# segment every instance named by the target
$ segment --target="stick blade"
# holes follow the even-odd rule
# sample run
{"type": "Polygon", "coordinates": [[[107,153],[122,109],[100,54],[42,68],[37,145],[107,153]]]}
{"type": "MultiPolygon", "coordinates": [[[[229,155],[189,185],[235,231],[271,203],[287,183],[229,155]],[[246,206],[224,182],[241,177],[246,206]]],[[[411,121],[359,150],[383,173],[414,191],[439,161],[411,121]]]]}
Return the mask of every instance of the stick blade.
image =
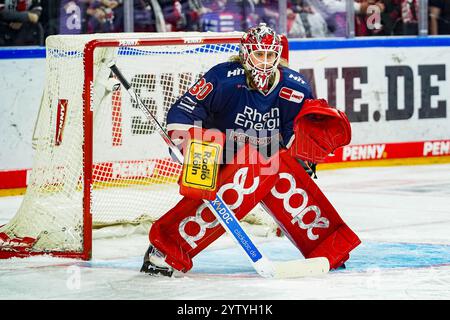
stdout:
{"type": "Polygon", "coordinates": [[[286,261],[274,262],[274,270],[275,268],[274,278],[297,278],[311,276],[315,276],[327,273],[329,271],[330,267],[328,259],[324,257],[316,257],[318,258],[313,258],[298,260],[286,261]]]}

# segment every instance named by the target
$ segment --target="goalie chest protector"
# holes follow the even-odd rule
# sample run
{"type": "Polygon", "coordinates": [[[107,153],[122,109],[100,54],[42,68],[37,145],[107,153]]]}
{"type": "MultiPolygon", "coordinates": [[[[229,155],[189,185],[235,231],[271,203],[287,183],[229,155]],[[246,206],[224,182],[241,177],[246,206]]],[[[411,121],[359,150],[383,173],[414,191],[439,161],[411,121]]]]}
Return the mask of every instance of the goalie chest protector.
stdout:
{"type": "Polygon", "coordinates": [[[277,138],[279,133],[286,144],[293,135],[293,121],[303,105],[304,100],[313,98],[310,87],[300,74],[290,69],[283,67],[279,67],[279,72],[271,90],[265,95],[257,90],[249,88],[242,65],[238,62],[224,62],[213,67],[174,104],[169,111],[167,117],[168,130],[189,126],[201,126],[205,128],[215,128],[227,134],[227,138],[238,142],[246,139],[259,145],[268,143],[267,137],[277,138]],[[235,133],[236,129],[244,133],[235,133]]]}

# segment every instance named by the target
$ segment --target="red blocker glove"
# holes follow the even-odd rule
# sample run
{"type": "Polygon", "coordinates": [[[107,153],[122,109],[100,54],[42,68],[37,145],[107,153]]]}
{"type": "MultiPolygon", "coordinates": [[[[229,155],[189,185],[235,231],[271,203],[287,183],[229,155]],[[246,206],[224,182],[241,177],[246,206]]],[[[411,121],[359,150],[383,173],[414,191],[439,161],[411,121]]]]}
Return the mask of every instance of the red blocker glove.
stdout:
{"type": "Polygon", "coordinates": [[[205,199],[212,200],[215,198],[217,190],[217,182],[222,155],[222,151],[225,139],[225,135],[218,130],[205,129],[196,127],[193,127],[186,131],[176,132],[170,132],[171,138],[179,142],[178,146],[182,151],[184,158],[183,169],[178,183],[180,187],[180,194],[191,199],[205,199]]]}
{"type": "Polygon", "coordinates": [[[326,157],[335,150],[340,147],[349,144],[351,139],[351,126],[345,113],[329,106],[326,100],[322,99],[306,99],[300,112],[294,120],[294,131],[295,139],[290,147],[288,148],[291,156],[316,163],[323,162],[326,157]]]}

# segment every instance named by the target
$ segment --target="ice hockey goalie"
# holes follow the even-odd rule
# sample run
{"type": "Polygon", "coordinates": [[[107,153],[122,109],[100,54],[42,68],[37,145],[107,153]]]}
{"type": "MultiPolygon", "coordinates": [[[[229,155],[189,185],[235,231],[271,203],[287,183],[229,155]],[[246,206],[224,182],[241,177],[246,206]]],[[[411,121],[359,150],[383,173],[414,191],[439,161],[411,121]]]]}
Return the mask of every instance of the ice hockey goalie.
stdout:
{"type": "Polygon", "coordinates": [[[212,199],[219,193],[238,219],[243,219],[259,202],[274,219],[287,237],[306,258],[327,257],[331,268],[340,268],[349,257],[350,252],[361,243],[357,236],[345,223],[308,173],[315,163],[320,163],[337,148],[350,143],[351,129],[345,114],[330,106],[322,99],[315,99],[307,82],[302,75],[287,67],[288,59],[286,41],[263,23],[248,30],[241,39],[239,55],[213,67],[182,96],[170,109],[167,116],[167,130],[184,154],[185,162],[179,184],[183,199],[152,225],[149,235],[150,245],[144,257],[143,272],[170,276],[174,270],[186,272],[193,267],[192,259],[224,233],[224,229],[205,205],[202,199],[212,199]]]}

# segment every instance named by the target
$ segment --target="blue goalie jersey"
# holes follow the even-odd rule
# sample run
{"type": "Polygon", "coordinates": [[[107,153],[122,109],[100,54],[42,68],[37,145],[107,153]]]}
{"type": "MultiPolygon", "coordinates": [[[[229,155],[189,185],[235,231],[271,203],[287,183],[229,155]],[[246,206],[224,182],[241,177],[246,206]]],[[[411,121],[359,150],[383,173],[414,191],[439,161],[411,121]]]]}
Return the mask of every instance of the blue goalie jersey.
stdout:
{"type": "Polygon", "coordinates": [[[255,89],[251,89],[247,83],[243,67],[239,62],[227,62],[216,65],[212,68],[178,100],[170,109],[167,116],[167,130],[183,130],[193,126],[218,129],[227,135],[227,139],[237,142],[249,142],[258,146],[267,145],[275,140],[285,146],[287,145],[293,136],[293,121],[300,110],[305,99],[313,99],[310,86],[299,73],[284,67],[279,67],[273,85],[266,95],[255,89]]]}

